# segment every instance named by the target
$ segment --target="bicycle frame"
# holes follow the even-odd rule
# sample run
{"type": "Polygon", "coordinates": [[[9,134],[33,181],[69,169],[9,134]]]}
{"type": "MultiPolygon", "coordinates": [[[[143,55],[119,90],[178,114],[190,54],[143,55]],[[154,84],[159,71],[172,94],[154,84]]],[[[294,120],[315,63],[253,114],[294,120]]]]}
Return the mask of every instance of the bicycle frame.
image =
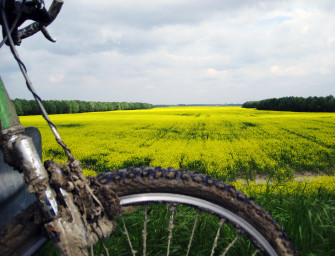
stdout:
{"type": "Polygon", "coordinates": [[[1,146],[4,156],[4,161],[19,171],[24,173],[24,177],[29,184],[29,193],[35,193],[39,201],[43,207],[43,211],[45,219],[48,221],[52,220],[58,213],[58,205],[54,193],[48,183],[48,175],[33,144],[32,139],[28,136],[24,135],[24,129],[20,122],[15,110],[14,106],[10,100],[1,78],[0,79],[0,112],[1,146]]]}
{"type": "Polygon", "coordinates": [[[108,214],[104,214],[104,209],[102,205],[90,188],[80,168],[80,162],[74,158],[69,160],[70,171],[67,178],[75,187],[76,196],[62,187],[61,185],[53,183],[53,179],[65,181],[65,187],[68,183],[65,174],[61,167],[52,161],[46,163],[47,172],[33,144],[32,139],[28,136],[24,135],[24,129],[20,122],[15,110],[14,106],[10,100],[3,83],[0,78],[0,105],[1,109],[0,116],[0,130],[1,147],[4,157],[5,162],[24,174],[25,179],[28,184],[28,193],[34,193],[41,208],[44,218],[43,222],[49,237],[55,244],[62,255],[87,255],[86,248],[96,243],[99,239],[108,237],[111,233],[114,225],[113,221],[109,219],[108,214]],[[84,206],[84,212],[80,210],[80,204],[85,204],[89,203],[89,206],[84,206]],[[88,221],[87,216],[93,217],[93,221],[88,221]],[[92,211],[86,213],[85,207],[92,211]],[[96,231],[94,226],[96,226],[100,229],[96,231]],[[78,243],[73,247],[73,241],[78,243]],[[76,181],[72,180],[75,175],[76,181]],[[78,200],[82,202],[78,204],[78,200]]]}
{"type": "MultiPolygon", "coordinates": [[[[15,110],[14,106],[10,100],[1,78],[0,79],[0,118],[0,128],[1,148],[4,155],[5,162],[24,174],[25,180],[29,183],[28,192],[35,193],[45,219],[44,222],[49,238],[54,242],[61,252],[66,252],[65,255],[71,255],[68,251],[62,240],[66,241],[66,230],[69,230],[68,223],[60,218],[55,219],[59,211],[59,206],[56,199],[56,192],[50,187],[48,174],[33,144],[32,139],[24,134],[24,129],[20,122],[15,110]]],[[[81,216],[71,200],[72,198],[63,190],[64,197],[67,201],[67,205],[73,205],[69,207],[72,216],[80,220],[81,216]]],[[[79,224],[77,229],[82,231],[85,235],[84,226],[79,224]]]]}

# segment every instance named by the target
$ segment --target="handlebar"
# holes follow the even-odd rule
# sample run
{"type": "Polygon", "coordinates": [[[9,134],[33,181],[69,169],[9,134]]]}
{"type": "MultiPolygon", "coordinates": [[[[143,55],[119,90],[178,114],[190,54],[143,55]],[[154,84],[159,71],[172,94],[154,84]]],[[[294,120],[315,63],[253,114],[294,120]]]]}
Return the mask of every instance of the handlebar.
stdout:
{"type": "Polygon", "coordinates": [[[52,38],[46,29],[46,27],[52,23],[55,19],[59,13],[61,9],[64,2],[63,0],[53,0],[53,1],[49,8],[48,13],[50,17],[50,22],[46,23],[35,22],[18,31],[18,38],[22,40],[33,35],[38,32],[41,31],[45,37],[49,40],[55,43],[55,39],[52,38]]]}
{"type": "Polygon", "coordinates": [[[26,38],[31,36],[40,31],[44,34],[43,35],[50,41],[53,42],[57,41],[51,37],[46,28],[49,25],[53,22],[59,13],[61,9],[64,2],[63,0],[53,0],[53,1],[48,10],[46,10],[43,0],[32,0],[28,2],[28,0],[22,0],[22,3],[19,3],[14,0],[0,0],[0,8],[1,12],[0,23],[3,27],[3,41],[7,41],[6,44],[9,44],[7,38],[8,36],[4,29],[5,23],[11,27],[10,33],[15,45],[20,45],[21,41],[26,38]],[[31,24],[21,29],[18,29],[19,26],[29,19],[35,21],[31,24]]]}

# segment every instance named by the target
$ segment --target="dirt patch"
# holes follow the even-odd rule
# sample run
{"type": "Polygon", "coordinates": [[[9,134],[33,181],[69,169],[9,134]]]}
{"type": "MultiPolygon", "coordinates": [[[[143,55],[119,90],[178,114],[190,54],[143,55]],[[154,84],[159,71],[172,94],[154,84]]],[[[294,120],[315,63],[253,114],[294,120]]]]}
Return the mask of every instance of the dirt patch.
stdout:
{"type": "MultiPolygon", "coordinates": [[[[295,172],[293,176],[293,180],[296,181],[310,181],[314,178],[322,176],[326,176],[327,175],[323,173],[305,172],[306,173],[295,172]]],[[[256,174],[255,179],[250,181],[254,182],[257,184],[265,184],[267,183],[272,184],[275,182],[271,179],[270,175],[260,175],[256,174]]],[[[239,178],[235,181],[238,181],[242,183],[246,183],[247,182],[246,180],[242,178],[239,178]]]]}
{"type": "Polygon", "coordinates": [[[326,176],[326,174],[322,173],[306,172],[304,173],[295,173],[294,176],[294,180],[299,181],[309,181],[313,179],[314,178],[322,176],[326,176]]]}

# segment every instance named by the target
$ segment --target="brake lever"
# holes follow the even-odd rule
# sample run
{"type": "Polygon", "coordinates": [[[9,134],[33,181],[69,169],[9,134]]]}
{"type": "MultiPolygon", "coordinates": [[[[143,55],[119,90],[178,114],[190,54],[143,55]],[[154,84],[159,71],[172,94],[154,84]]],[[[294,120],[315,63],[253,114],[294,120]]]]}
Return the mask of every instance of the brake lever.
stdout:
{"type": "Polygon", "coordinates": [[[43,35],[50,41],[55,43],[56,39],[52,38],[48,31],[46,30],[46,26],[47,26],[53,22],[59,13],[64,2],[64,0],[53,0],[53,1],[49,8],[48,12],[51,18],[51,20],[47,23],[42,24],[38,22],[34,22],[24,28],[18,30],[18,38],[21,40],[31,36],[40,31],[44,34],[43,35]]]}
{"type": "Polygon", "coordinates": [[[41,27],[40,25],[40,30],[46,39],[54,43],[56,42],[56,38],[53,38],[48,31],[44,25],[42,25],[41,27]]]}

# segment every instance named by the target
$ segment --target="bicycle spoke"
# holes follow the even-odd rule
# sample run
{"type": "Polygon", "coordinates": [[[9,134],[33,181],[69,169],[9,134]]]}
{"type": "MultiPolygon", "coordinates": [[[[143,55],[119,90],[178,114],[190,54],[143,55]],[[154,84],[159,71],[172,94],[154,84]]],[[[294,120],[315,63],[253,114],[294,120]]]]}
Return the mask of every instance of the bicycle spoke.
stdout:
{"type": "Polygon", "coordinates": [[[170,246],[172,237],[172,233],[174,226],[174,216],[177,209],[176,205],[170,205],[169,209],[171,214],[170,218],[168,231],[169,231],[168,241],[167,254],[165,255],[169,256],[170,254],[170,246]]]}
{"type": "Polygon", "coordinates": [[[213,245],[211,253],[211,256],[213,256],[216,248],[217,247],[217,243],[220,235],[221,226],[222,227],[225,221],[225,219],[220,219],[219,224],[219,225],[216,235],[213,245]]]}
{"type": "Polygon", "coordinates": [[[197,209],[197,213],[194,223],[190,239],[187,252],[186,255],[187,256],[189,255],[190,250],[194,235],[196,226],[197,224],[200,211],[201,210],[197,209]]]}
{"type": "MultiPolygon", "coordinates": [[[[235,213],[230,211],[222,206],[212,203],[210,199],[206,200],[192,196],[177,194],[181,191],[173,190],[175,183],[170,184],[168,179],[162,179],[161,182],[166,182],[171,192],[155,192],[157,184],[155,182],[152,184],[154,192],[147,192],[138,194],[138,190],[134,188],[134,191],[127,195],[120,197],[121,205],[124,211],[124,217],[116,218],[120,228],[111,238],[108,243],[112,245],[110,254],[126,256],[148,255],[164,255],[168,256],[177,255],[187,255],[211,256],[218,255],[222,256],[235,255],[240,255],[259,256],[264,251],[265,255],[283,255],[277,253],[263,235],[244,219],[235,213]],[[129,211],[128,207],[137,208],[129,211]],[[115,248],[114,244],[120,244],[115,248]]],[[[144,176],[144,182],[151,182],[150,177],[144,176]]],[[[103,252],[102,246],[96,250],[98,254],[103,252]]],[[[132,187],[126,186],[119,189],[131,189],[132,187]]],[[[191,192],[196,193],[192,188],[191,192]]],[[[237,208],[242,211],[244,208],[237,208]]],[[[227,203],[224,200],[222,204],[227,203]]],[[[274,228],[269,226],[271,230],[274,228]]]]}
{"type": "Polygon", "coordinates": [[[124,230],[124,234],[126,235],[131,251],[133,256],[136,256],[136,252],[133,248],[129,235],[126,225],[124,221],[124,217],[122,213],[121,215],[121,219],[123,224],[124,230]]]}
{"type": "Polygon", "coordinates": [[[148,210],[148,206],[147,204],[145,205],[144,218],[143,229],[142,233],[143,241],[143,256],[146,256],[146,252],[147,238],[147,216],[148,210]]]}
{"type": "Polygon", "coordinates": [[[236,242],[240,236],[238,234],[233,241],[229,244],[225,250],[221,255],[221,256],[225,256],[229,250],[236,242]]]}
{"type": "Polygon", "coordinates": [[[93,245],[92,244],[90,250],[91,248],[91,256],[95,256],[94,255],[93,245]]]}
{"type": "Polygon", "coordinates": [[[107,248],[102,240],[100,240],[101,243],[104,249],[107,256],[109,256],[109,252],[108,248],[107,248]]]}
{"type": "Polygon", "coordinates": [[[258,249],[257,249],[252,256],[256,256],[259,251],[258,249]]]}

